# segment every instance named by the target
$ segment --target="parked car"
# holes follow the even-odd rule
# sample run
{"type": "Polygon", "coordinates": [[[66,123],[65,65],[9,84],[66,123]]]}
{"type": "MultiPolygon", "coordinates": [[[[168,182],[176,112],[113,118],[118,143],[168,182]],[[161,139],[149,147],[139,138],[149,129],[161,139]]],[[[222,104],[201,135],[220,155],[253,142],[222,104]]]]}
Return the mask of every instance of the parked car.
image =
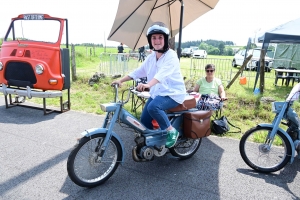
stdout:
{"type": "Polygon", "coordinates": [[[195,52],[194,50],[193,57],[194,58],[204,58],[202,59],[207,58],[207,52],[204,50],[196,50],[195,52]]]}
{"type": "MultiPolygon", "coordinates": [[[[246,57],[247,57],[251,54],[253,55],[251,59],[245,68],[245,70],[250,70],[254,71],[257,70],[258,64],[260,58],[260,54],[261,50],[260,48],[254,48],[256,49],[252,49],[248,50],[246,57]]],[[[244,61],[246,49],[241,49],[243,50],[239,50],[235,55],[232,61],[232,65],[233,67],[242,66],[242,65],[244,61]]],[[[266,72],[270,72],[272,68],[273,61],[274,60],[266,55],[265,58],[265,70],[266,72]]]]}
{"type": "Polygon", "coordinates": [[[193,54],[193,49],[191,48],[184,48],[182,52],[181,53],[181,57],[188,57],[188,58],[192,56],[193,54]]]}
{"type": "Polygon", "coordinates": [[[199,47],[195,46],[190,46],[190,47],[193,51],[194,52],[197,50],[199,50],[199,47]]]}

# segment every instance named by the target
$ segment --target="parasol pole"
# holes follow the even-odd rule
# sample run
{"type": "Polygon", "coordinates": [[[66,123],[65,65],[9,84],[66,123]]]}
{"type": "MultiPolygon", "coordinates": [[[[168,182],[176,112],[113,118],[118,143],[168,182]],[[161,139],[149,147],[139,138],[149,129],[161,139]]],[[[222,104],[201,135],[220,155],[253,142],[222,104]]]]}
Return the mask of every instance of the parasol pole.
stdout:
{"type": "Polygon", "coordinates": [[[183,14],[184,9],[184,5],[183,0],[180,0],[181,4],[181,8],[180,19],[179,34],[179,39],[177,51],[178,58],[180,59],[181,53],[181,46],[182,30],[183,14]]]}

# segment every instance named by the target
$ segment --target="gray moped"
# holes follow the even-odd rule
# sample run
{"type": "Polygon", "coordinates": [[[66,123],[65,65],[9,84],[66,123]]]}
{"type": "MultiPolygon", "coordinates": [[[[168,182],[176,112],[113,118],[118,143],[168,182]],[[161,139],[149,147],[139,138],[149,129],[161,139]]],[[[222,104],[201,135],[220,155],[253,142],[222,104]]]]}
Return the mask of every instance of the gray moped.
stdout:
{"type": "Polygon", "coordinates": [[[296,151],[300,160],[300,126],[298,115],[292,108],[293,102],[299,98],[300,86],[300,82],[294,86],[285,102],[272,102],[272,112],[276,113],[272,124],[262,123],[264,124],[259,124],[255,127],[245,132],[240,141],[239,147],[240,153],[242,158],[248,166],[257,171],[266,173],[278,171],[284,167],[288,162],[293,163],[296,151]],[[289,128],[285,130],[279,126],[281,124],[285,125],[289,128]]]}
{"type": "MultiPolygon", "coordinates": [[[[197,151],[201,144],[202,138],[198,138],[194,139],[185,137],[183,133],[183,113],[198,111],[197,109],[193,108],[176,112],[167,112],[167,114],[173,127],[179,131],[179,137],[176,144],[171,148],[166,148],[165,146],[167,135],[167,131],[159,129],[153,130],[148,129],[138,120],[134,116],[124,109],[123,105],[129,101],[132,87],[128,91],[127,99],[123,101],[124,91],[122,95],[122,101],[118,100],[118,86],[114,84],[115,97],[113,103],[101,104],[101,108],[106,114],[104,122],[101,128],[96,128],[87,130],[81,133],[83,136],[75,146],[68,157],[67,166],[68,174],[72,181],[78,185],[84,187],[94,187],[103,183],[111,177],[119,165],[119,164],[124,162],[125,147],[120,137],[113,129],[116,123],[120,123],[124,128],[131,128],[135,134],[135,140],[136,145],[132,150],[132,157],[134,161],[139,162],[150,161],[154,159],[154,157],[160,157],[169,152],[174,156],[180,159],[186,159],[192,157],[197,151]]],[[[206,113],[211,111],[202,111],[206,113]]]]}

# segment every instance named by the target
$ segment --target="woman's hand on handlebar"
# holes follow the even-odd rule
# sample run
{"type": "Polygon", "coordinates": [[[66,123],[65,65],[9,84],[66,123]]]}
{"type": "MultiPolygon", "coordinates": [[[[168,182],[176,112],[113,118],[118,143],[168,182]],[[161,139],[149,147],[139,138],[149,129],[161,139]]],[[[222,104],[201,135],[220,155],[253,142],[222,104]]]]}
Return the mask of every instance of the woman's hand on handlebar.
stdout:
{"type": "Polygon", "coordinates": [[[150,85],[149,84],[145,84],[139,83],[136,88],[137,90],[141,92],[147,90],[145,89],[150,89],[150,85]]]}
{"type": "Polygon", "coordinates": [[[119,88],[120,86],[121,88],[122,84],[121,80],[116,80],[112,82],[111,85],[111,86],[118,85],[119,88]]]}

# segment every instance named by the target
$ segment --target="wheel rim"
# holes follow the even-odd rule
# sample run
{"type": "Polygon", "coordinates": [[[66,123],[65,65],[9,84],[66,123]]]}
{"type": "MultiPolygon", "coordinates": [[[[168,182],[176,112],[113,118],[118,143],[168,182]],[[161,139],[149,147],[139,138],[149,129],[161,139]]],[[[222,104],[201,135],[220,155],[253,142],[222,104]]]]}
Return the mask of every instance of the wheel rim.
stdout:
{"type": "Polygon", "coordinates": [[[77,177],[84,182],[88,183],[92,183],[100,181],[106,178],[114,168],[117,162],[117,157],[118,157],[116,145],[111,141],[110,142],[101,161],[97,161],[97,154],[95,150],[100,142],[100,145],[103,141],[103,138],[94,138],[83,145],[76,155],[74,162],[74,171],[77,177]]]}
{"type": "Polygon", "coordinates": [[[273,168],[279,166],[285,159],[287,155],[287,149],[286,144],[282,137],[279,136],[281,135],[276,135],[273,144],[269,145],[262,142],[258,142],[259,138],[266,138],[268,133],[271,130],[262,129],[264,130],[259,130],[255,131],[248,136],[245,142],[244,146],[244,150],[247,158],[256,166],[258,166],[264,168],[273,168]]]}
{"type": "Polygon", "coordinates": [[[201,142],[201,138],[197,139],[189,139],[185,140],[182,142],[180,142],[174,146],[174,150],[178,155],[183,156],[187,156],[191,154],[196,150],[197,150],[197,148],[201,142]]]}

